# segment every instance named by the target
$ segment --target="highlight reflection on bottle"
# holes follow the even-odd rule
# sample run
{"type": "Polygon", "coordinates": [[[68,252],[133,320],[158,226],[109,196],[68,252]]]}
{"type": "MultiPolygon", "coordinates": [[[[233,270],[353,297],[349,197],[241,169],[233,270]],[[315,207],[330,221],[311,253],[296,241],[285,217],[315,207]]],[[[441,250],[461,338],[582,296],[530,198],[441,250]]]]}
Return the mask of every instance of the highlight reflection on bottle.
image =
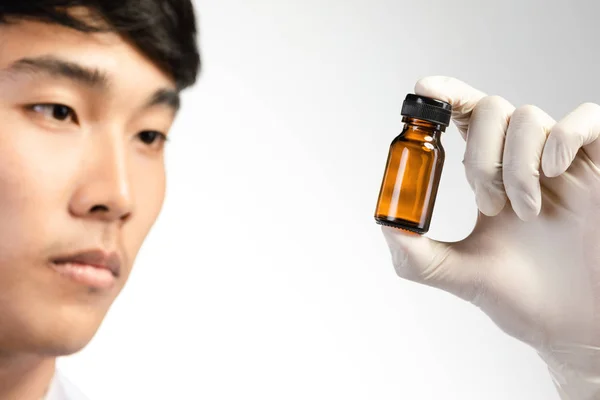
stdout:
{"type": "Polygon", "coordinates": [[[402,111],[404,126],[402,131],[391,143],[387,162],[375,213],[375,219],[377,223],[402,229],[421,234],[426,233],[429,229],[445,158],[445,153],[441,143],[441,135],[449,125],[451,117],[451,104],[426,97],[408,94],[404,102],[402,111]]]}

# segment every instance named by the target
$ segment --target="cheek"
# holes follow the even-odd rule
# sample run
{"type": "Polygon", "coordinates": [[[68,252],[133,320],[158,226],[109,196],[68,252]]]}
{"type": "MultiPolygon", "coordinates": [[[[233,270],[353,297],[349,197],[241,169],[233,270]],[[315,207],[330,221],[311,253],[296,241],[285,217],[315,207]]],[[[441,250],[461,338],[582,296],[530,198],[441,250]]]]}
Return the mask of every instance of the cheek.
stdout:
{"type": "Polygon", "coordinates": [[[0,129],[0,257],[4,258],[26,250],[34,251],[44,245],[43,238],[49,233],[45,231],[50,219],[63,209],[66,203],[64,199],[65,176],[64,172],[68,167],[69,155],[55,151],[51,143],[40,134],[25,129],[9,119],[5,119],[0,129]]]}

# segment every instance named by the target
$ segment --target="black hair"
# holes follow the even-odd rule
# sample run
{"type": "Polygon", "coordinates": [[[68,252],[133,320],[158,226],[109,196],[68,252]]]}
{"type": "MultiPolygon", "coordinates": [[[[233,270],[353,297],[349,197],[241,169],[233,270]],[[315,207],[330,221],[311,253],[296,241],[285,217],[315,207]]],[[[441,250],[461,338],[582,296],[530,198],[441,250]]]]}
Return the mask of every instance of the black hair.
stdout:
{"type": "Polygon", "coordinates": [[[192,86],[196,81],[201,65],[201,60],[196,38],[197,34],[196,19],[192,0],[0,0],[0,24],[6,24],[21,20],[34,20],[42,22],[58,24],[85,32],[115,32],[128,40],[153,62],[174,79],[179,90],[192,86]],[[72,12],[75,7],[90,11],[85,18],[72,12]]]}

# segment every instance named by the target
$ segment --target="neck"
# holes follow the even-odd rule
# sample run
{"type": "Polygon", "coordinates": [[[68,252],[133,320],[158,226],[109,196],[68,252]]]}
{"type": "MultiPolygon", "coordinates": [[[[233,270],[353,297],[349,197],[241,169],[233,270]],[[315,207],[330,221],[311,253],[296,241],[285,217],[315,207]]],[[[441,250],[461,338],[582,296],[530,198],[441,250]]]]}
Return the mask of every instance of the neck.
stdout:
{"type": "Polygon", "coordinates": [[[55,371],[55,358],[47,358],[36,355],[10,355],[0,352],[0,399],[13,400],[11,399],[28,400],[39,400],[44,398],[54,375],[55,371]]]}

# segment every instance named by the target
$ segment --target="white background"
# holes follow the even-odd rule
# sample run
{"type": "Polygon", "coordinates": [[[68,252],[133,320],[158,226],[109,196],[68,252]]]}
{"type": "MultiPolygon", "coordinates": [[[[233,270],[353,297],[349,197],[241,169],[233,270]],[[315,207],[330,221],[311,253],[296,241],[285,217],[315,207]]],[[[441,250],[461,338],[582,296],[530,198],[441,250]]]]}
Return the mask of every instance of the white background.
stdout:
{"type": "MultiPolygon", "coordinates": [[[[199,84],[187,94],[168,149],[169,186],[165,208],[137,260],[133,275],[88,349],[58,363],[61,368],[92,399],[346,399],[477,399],[558,399],[544,365],[531,349],[504,335],[475,307],[440,291],[400,280],[394,273],[388,249],[373,216],[389,143],[401,129],[400,104],[419,77],[434,74],[456,76],[489,93],[504,96],[516,105],[535,103],[557,119],[584,101],[598,101],[597,11],[581,2],[511,1],[274,0],[198,0],[204,70],[199,84]]],[[[452,241],[466,237],[475,224],[476,208],[461,162],[465,145],[453,127],[444,136],[447,160],[429,237],[452,241]]]]}

